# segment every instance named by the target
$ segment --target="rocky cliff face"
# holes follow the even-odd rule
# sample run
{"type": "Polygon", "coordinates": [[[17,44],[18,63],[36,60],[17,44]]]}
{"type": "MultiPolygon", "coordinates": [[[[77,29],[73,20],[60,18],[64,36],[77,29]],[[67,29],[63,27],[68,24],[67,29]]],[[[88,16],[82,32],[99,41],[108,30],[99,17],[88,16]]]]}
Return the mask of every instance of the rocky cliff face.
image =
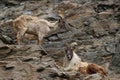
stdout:
{"type": "MultiPolygon", "coordinates": [[[[62,71],[61,69],[56,66],[62,66],[65,53],[64,51],[65,45],[65,43],[68,43],[77,42],[78,44],[75,49],[76,53],[81,57],[83,61],[92,62],[105,66],[109,65],[107,69],[108,73],[108,78],[110,78],[110,80],[119,80],[120,66],[120,49],[119,51],[120,45],[120,1],[118,0],[58,0],[54,1],[48,0],[38,0],[34,1],[22,0],[2,0],[0,3],[0,56],[0,80],[59,80],[64,79],[73,80],[83,80],[89,76],[91,75],[84,75],[77,73],[71,73],[62,71]],[[63,17],[66,24],[61,25],[64,26],[68,26],[70,27],[66,30],[65,28],[61,28],[56,32],[55,33],[45,37],[42,45],[45,50],[48,53],[46,54],[40,46],[36,45],[36,40],[28,40],[26,37],[23,42],[25,45],[18,46],[16,40],[16,33],[13,29],[12,25],[8,24],[5,24],[5,22],[11,19],[15,19],[17,17],[22,14],[27,14],[37,16],[40,18],[44,18],[49,20],[52,21],[57,19],[56,15],[61,14],[63,17]]],[[[88,80],[100,80],[99,76],[96,77],[92,77],[88,80]]]]}

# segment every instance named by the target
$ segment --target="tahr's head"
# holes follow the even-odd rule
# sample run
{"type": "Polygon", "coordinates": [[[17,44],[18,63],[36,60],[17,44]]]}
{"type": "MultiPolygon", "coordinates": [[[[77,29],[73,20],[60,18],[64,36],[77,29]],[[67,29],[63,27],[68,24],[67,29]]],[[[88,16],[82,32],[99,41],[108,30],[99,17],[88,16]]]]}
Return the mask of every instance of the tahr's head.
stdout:
{"type": "Polygon", "coordinates": [[[73,58],[73,52],[75,47],[74,46],[78,44],[76,43],[71,43],[73,44],[68,45],[70,44],[66,44],[65,52],[66,56],[69,61],[73,58]]]}

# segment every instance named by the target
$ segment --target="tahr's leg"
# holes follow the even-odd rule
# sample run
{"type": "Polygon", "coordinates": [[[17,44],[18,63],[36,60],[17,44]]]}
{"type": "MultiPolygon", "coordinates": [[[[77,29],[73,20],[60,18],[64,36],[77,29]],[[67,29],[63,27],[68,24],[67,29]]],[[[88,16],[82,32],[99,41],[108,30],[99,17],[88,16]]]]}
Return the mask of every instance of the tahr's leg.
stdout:
{"type": "Polygon", "coordinates": [[[17,40],[19,46],[21,43],[21,39],[20,32],[17,32],[17,40]]]}
{"type": "Polygon", "coordinates": [[[18,31],[17,35],[17,39],[18,45],[21,45],[21,42],[24,35],[27,29],[23,29],[23,30],[18,31]]]}
{"type": "Polygon", "coordinates": [[[43,33],[39,32],[38,37],[38,43],[36,44],[41,45],[42,43],[42,42],[44,35],[43,33]]]}

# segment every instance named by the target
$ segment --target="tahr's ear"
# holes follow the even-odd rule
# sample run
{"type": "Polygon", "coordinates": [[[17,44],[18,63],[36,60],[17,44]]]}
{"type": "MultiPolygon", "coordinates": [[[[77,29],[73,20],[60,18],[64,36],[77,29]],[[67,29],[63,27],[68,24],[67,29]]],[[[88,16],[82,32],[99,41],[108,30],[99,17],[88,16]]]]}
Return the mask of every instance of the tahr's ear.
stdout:
{"type": "Polygon", "coordinates": [[[68,43],[65,43],[65,47],[68,47],[69,46],[68,43]]]}
{"type": "Polygon", "coordinates": [[[73,49],[70,44],[66,43],[65,46],[67,50],[72,50],[73,49]]]}
{"type": "Polygon", "coordinates": [[[71,49],[75,49],[78,44],[76,43],[78,42],[73,42],[69,45],[73,48],[71,49]]]}

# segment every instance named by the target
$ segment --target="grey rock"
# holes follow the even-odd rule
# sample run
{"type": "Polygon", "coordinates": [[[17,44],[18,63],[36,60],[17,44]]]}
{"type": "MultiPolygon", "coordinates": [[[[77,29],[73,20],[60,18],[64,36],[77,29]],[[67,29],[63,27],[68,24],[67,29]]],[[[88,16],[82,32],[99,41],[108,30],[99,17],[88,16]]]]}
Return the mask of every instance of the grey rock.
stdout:
{"type": "Polygon", "coordinates": [[[9,37],[5,35],[0,35],[0,39],[6,44],[14,44],[14,41],[9,37]]]}
{"type": "Polygon", "coordinates": [[[1,45],[0,48],[0,58],[3,58],[8,56],[12,51],[12,50],[9,46],[1,45]]]}

